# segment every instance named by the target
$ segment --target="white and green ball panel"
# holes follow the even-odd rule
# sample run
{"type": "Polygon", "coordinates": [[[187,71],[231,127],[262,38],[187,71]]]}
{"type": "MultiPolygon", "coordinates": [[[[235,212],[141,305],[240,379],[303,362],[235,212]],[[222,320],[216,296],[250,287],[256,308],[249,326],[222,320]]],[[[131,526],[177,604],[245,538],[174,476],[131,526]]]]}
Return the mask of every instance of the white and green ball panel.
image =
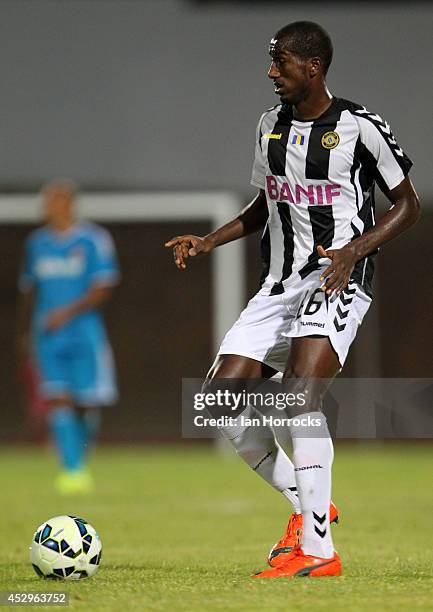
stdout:
{"type": "Polygon", "coordinates": [[[42,577],[51,578],[62,578],[72,580],[93,576],[98,568],[101,558],[102,545],[99,536],[93,527],[82,518],[71,516],[60,516],[50,519],[38,527],[35,533],[30,552],[30,560],[37,574],[42,577]]]}

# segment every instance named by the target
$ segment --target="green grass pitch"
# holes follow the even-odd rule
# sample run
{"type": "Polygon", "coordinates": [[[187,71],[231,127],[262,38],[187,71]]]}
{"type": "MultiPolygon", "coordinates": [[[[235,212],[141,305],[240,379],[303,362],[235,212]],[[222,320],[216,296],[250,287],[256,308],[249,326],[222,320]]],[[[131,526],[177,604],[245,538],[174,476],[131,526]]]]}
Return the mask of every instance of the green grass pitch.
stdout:
{"type": "Polygon", "coordinates": [[[343,576],[339,578],[305,578],[252,581],[249,574],[265,567],[266,553],[282,531],[289,513],[289,504],[255,475],[236,457],[223,455],[210,449],[186,447],[100,448],[92,459],[92,469],[97,481],[97,491],[89,497],[64,499],[53,492],[52,482],[57,466],[48,450],[4,449],[0,452],[2,463],[2,498],[0,591],[65,590],[70,593],[70,608],[97,611],[172,610],[176,611],[233,610],[259,611],[288,610],[292,611],[343,610],[395,611],[412,609],[433,610],[433,505],[432,472],[433,445],[337,445],[334,464],[334,499],[340,508],[341,524],[333,528],[334,540],[343,562],[343,576]],[[34,529],[43,521],[59,513],[82,516],[92,523],[100,533],[103,544],[103,557],[100,570],[94,578],[75,583],[55,583],[37,578],[28,561],[28,550],[34,529]]]}

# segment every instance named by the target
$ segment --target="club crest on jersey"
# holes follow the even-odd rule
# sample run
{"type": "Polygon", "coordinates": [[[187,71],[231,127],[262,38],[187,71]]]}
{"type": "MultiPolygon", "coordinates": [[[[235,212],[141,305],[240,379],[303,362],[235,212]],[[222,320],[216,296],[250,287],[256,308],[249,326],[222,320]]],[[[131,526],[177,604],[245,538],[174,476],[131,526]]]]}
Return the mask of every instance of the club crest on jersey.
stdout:
{"type": "Polygon", "coordinates": [[[324,133],[321,140],[322,147],[326,149],[332,149],[336,147],[339,143],[340,142],[340,138],[338,134],[334,131],[329,131],[325,133],[324,133]]]}

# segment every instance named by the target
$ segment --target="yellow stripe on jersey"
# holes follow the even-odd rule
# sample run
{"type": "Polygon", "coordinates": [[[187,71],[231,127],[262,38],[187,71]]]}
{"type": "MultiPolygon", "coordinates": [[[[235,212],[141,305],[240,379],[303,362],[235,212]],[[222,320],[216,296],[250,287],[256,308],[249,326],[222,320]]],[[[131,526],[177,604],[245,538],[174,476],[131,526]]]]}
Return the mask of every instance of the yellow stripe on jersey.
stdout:
{"type": "Polygon", "coordinates": [[[280,140],[282,136],[281,132],[280,134],[270,133],[266,133],[268,134],[264,134],[265,137],[269,139],[273,139],[280,140]]]}

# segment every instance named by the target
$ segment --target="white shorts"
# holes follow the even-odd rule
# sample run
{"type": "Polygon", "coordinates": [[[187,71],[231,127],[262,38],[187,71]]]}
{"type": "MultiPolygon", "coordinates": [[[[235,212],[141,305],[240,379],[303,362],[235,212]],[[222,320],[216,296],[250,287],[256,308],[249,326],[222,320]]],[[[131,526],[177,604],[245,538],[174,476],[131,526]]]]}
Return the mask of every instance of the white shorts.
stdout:
{"type": "Polygon", "coordinates": [[[363,319],[371,303],[371,299],[357,283],[350,281],[347,289],[338,296],[334,293],[330,298],[321,290],[320,271],[312,274],[306,279],[300,279],[284,289],[284,294],[268,296],[258,293],[251,299],[237,321],[225,336],[217,355],[232,354],[248,357],[261,362],[281,372],[285,371],[289,355],[291,338],[315,335],[327,336],[343,367],[350,346],[363,319]]]}

